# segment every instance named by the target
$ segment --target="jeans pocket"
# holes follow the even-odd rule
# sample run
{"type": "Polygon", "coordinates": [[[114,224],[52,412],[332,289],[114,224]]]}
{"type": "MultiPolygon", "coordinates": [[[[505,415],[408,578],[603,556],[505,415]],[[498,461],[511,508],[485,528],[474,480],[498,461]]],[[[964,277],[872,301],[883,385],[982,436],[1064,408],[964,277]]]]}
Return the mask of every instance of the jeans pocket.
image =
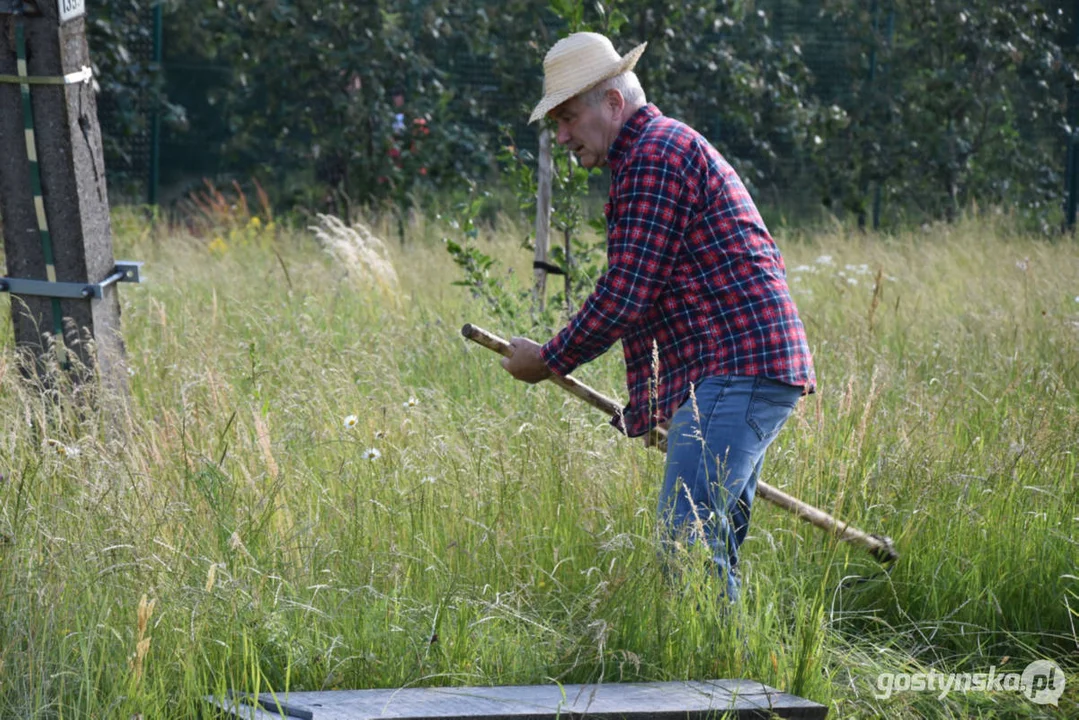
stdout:
{"type": "Polygon", "coordinates": [[[801,388],[759,377],[755,383],[753,393],[747,409],[746,422],[756,433],[760,441],[770,443],[780,431],[791,413],[796,406],[802,392],[801,388]]]}

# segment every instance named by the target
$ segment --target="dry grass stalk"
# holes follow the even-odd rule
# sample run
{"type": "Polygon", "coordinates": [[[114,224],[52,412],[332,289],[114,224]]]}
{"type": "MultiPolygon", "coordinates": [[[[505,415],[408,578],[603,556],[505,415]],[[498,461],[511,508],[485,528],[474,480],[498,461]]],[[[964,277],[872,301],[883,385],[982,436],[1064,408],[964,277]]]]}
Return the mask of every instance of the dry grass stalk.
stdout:
{"type": "Polygon", "coordinates": [[[149,601],[147,595],[143,594],[140,600],[137,612],[137,639],[135,652],[129,660],[129,665],[134,675],[136,684],[142,681],[144,669],[144,661],[151,646],[151,638],[145,635],[156,604],[156,598],[149,601]]]}
{"type": "Polygon", "coordinates": [[[208,569],[207,577],[205,585],[205,593],[211,593],[215,584],[218,563],[211,563],[208,569]]]}
{"type": "MultiPolygon", "coordinates": [[[[232,180],[232,195],[226,195],[210,179],[203,179],[204,189],[192,191],[186,198],[180,202],[180,206],[188,217],[191,228],[197,234],[211,233],[215,228],[245,226],[252,217],[252,208],[240,183],[232,180]]],[[[273,213],[271,203],[267,193],[257,180],[252,180],[259,204],[259,214],[268,222],[273,222],[273,213]]]]}
{"type": "Polygon", "coordinates": [[[364,282],[374,284],[387,291],[396,292],[398,285],[398,276],[389,258],[385,244],[374,233],[369,227],[360,221],[356,221],[351,227],[334,216],[318,214],[319,224],[310,228],[326,251],[353,276],[364,282]]]}
{"type": "Polygon", "coordinates": [[[270,432],[267,421],[262,416],[258,410],[252,412],[257,437],[257,441],[263,456],[266,467],[271,480],[276,481],[280,474],[278,465],[273,455],[270,438],[270,432]]]}
{"type": "Polygon", "coordinates": [[[883,269],[881,266],[876,273],[873,291],[870,306],[868,313],[868,328],[871,335],[875,331],[875,316],[883,294],[883,269]]]}
{"type": "MultiPolygon", "coordinates": [[[[261,450],[271,483],[271,487],[269,491],[273,493],[275,508],[273,516],[273,524],[279,538],[292,538],[295,528],[294,518],[284,493],[277,484],[280,477],[280,468],[272,453],[271,436],[268,416],[263,417],[259,411],[255,409],[253,416],[257,442],[261,450]]],[[[298,567],[302,563],[296,547],[291,547],[289,551],[292,560],[298,567]]]]}

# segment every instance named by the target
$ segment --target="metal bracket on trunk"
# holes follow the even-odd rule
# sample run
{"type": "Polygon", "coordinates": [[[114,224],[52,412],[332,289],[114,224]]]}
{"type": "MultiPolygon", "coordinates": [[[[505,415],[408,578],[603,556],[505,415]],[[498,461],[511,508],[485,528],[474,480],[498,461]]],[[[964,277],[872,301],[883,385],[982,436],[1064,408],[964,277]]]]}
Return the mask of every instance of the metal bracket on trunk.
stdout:
{"type": "Polygon", "coordinates": [[[140,269],[144,262],[132,261],[117,261],[113,271],[102,282],[94,284],[71,282],[53,282],[38,280],[0,277],[0,292],[9,292],[13,295],[30,295],[66,299],[102,299],[106,287],[118,282],[141,283],[140,269]]]}

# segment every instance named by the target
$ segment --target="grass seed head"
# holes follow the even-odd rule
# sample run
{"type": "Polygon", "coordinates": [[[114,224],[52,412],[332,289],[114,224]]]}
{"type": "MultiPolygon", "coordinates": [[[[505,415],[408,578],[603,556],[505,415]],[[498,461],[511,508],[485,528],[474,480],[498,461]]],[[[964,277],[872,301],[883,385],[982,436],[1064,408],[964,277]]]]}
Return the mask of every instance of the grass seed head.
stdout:
{"type": "Polygon", "coordinates": [[[388,292],[396,293],[399,283],[397,274],[390,259],[385,245],[368,226],[359,221],[349,226],[334,216],[318,214],[319,224],[310,228],[324,249],[354,278],[362,282],[375,285],[388,292]]]}

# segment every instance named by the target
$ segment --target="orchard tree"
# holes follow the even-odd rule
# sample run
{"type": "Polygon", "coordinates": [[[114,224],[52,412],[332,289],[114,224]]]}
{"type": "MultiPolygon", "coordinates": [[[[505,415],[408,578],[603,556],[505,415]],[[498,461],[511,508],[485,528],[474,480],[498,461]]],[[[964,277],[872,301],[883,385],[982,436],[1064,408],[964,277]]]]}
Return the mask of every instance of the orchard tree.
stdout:
{"type": "Polygon", "coordinates": [[[877,10],[891,15],[891,33],[865,3],[842,0],[831,4],[837,18],[863,38],[852,58],[856,67],[852,101],[830,135],[822,177],[847,207],[864,212],[867,203],[866,188],[880,182],[892,202],[902,208],[916,208],[925,216],[952,219],[969,203],[1019,205],[1045,218],[1045,210],[1057,207],[1063,185],[1059,157],[1064,144],[1065,90],[1074,75],[1073,59],[1060,44],[1065,28],[1063,13],[1036,0],[1002,3],[985,0],[881,0],[877,10]],[[867,83],[874,54],[877,65],[875,82],[867,83]]]}
{"type": "Polygon", "coordinates": [[[188,52],[202,54],[203,61],[230,68],[231,78],[212,89],[212,99],[229,131],[221,151],[233,167],[248,167],[277,186],[278,194],[298,188],[292,200],[345,212],[346,201],[385,198],[407,203],[419,185],[448,182],[453,175],[471,171],[484,139],[456,125],[457,99],[446,79],[446,69],[429,50],[431,43],[452,35],[451,4],[446,0],[425,3],[391,0],[358,3],[305,0],[252,0],[234,3],[200,0],[185,9],[195,19],[185,34],[188,52]],[[405,129],[394,126],[397,114],[406,115],[405,129]],[[393,97],[400,92],[405,106],[396,108],[393,97]],[[423,133],[415,132],[414,120],[422,120],[423,133]]]}

